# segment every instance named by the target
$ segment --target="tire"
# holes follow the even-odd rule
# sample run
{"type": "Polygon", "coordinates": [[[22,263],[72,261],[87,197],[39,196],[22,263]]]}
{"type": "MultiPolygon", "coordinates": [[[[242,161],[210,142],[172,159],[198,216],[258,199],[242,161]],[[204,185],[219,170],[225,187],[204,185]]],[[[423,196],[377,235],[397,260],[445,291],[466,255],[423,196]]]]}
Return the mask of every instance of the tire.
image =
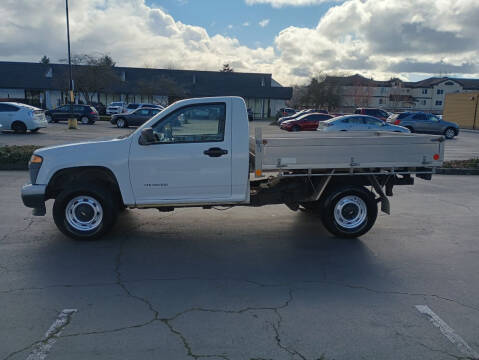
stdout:
{"type": "Polygon", "coordinates": [[[114,196],[108,188],[89,183],[85,184],[74,184],[68,187],[59,194],[55,200],[53,208],[53,217],[56,225],[60,231],[69,237],[78,240],[94,240],[99,238],[106,234],[111,229],[115,222],[118,214],[118,207],[114,196]]]}
{"type": "Polygon", "coordinates": [[[344,238],[356,238],[361,236],[368,232],[374,224],[376,220],[378,211],[377,204],[374,196],[371,192],[360,186],[345,186],[347,187],[333,189],[325,198],[321,203],[320,210],[320,214],[323,224],[328,231],[336,236],[344,238]]]}
{"type": "Polygon", "coordinates": [[[301,131],[301,130],[300,126],[296,125],[292,127],[292,131],[295,132],[301,131]]]}
{"type": "Polygon", "coordinates": [[[415,133],[414,127],[413,129],[411,126],[406,126],[407,129],[409,129],[410,133],[415,133]]]}
{"type": "Polygon", "coordinates": [[[444,137],[445,135],[446,139],[452,139],[456,136],[456,132],[454,128],[448,127],[450,128],[446,128],[444,132],[444,137]]]}
{"type": "Polygon", "coordinates": [[[80,122],[84,125],[86,125],[90,123],[90,121],[88,117],[84,116],[80,118],[80,122]]]}
{"type": "Polygon", "coordinates": [[[120,128],[127,128],[128,126],[126,119],[122,118],[118,118],[116,122],[117,127],[120,128]]]}
{"type": "Polygon", "coordinates": [[[45,116],[48,123],[52,123],[53,121],[52,117],[50,116],[52,115],[47,115],[45,116]]]}
{"type": "Polygon", "coordinates": [[[23,122],[19,121],[16,121],[11,125],[11,129],[16,133],[20,134],[24,134],[27,132],[27,128],[25,124],[23,122]]]}

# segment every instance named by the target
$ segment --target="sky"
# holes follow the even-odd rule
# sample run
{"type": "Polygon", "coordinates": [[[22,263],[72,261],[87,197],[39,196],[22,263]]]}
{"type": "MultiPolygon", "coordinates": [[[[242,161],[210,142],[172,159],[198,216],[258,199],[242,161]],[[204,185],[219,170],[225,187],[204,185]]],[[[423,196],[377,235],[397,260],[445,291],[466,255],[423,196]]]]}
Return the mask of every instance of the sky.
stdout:
{"type": "MultiPolygon", "coordinates": [[[[257,72],[272,73],[274,79],[285,85],[305,84],[314,76],[321,74],[341,75],[360,74],[380,80],[396,77],[413,81],[433,76],[479,77],[479,0],[218,0],[69,0],[72,49],[73,54],[109,55],[121,66],[201,70],[218,70],[227,62],[238,72],[257,72]]],[[[0,61],[38,61],[45,54],[55,63],[66,57],[65,0],[0,0],[0,13],[3,19],[0,23],[0,61]]]]}

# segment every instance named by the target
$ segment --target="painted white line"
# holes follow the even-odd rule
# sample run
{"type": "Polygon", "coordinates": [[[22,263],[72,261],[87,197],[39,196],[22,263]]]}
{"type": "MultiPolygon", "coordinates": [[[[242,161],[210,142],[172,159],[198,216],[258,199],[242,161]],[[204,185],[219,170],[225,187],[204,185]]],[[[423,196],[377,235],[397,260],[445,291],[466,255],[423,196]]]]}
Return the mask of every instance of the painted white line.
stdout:
{"type": "Polygon", "coordinates": [[[456,345],[459,350],[465,355],[470,358],[475,359],[479,359],[479,354],[470,347],[454,330],[437,315],[426,305],[415,305],[416,309],[421,313],[429,317],[430,320],[434,326],[438,327],[442,334],[451,342],[456,345]]]}
{"type": "Polygon", "coordinates": [[[35,346],[27,358],[27,360],[45,360],[52,347],[57,340],[61,332],[64,328],[69,322],[73,313],[77,312],[77,309],[64,309],[58,316],[57,318],[47,331],[44,336],[43,340],[37,344],[35,346]]]}

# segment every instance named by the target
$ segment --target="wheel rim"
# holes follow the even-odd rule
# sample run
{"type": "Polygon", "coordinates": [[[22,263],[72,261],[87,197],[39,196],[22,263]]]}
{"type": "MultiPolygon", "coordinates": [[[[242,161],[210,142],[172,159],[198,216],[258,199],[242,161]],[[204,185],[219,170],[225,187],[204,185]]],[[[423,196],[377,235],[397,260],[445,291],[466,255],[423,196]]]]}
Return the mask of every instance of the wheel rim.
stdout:
{"type": "Polygon", "coordinates": [[[449,129],[447,130],[446,131],[446,137],[450,138],[454,137],[455,133],[453,129],[449,129]]]}
{"type": "Polygon", "coordinates": [[[354,229],[363,224],[366,219],[367,215],[367,208],[366,204],[364,200],[357,196],[353,195],[349,195],[340,199],[335,206],[334,211],[334,218],[338,225],[344,228],[349,229],[354,229]]]}
{"type": "Polygon", "coordinates": [[[95,198],[88,196],[78,196],[70,200],[65,209],[66,220],[71,227],[77,230],[85,232],[94,230],[100,226],[103,216],[103,210],[101,204],[95,198]]]}
{"type": "Polygon", "coordinates": [[[121,128],[124,127],[124,120],[122,119],[118,119],[117,124],[117,126],[121,128]]]}
{"type": "Polygon", "coordinates": [[[81,119],[81,123],[84,124],[88,124],[89,120],[87,117],[82,117],[81,119]]]}

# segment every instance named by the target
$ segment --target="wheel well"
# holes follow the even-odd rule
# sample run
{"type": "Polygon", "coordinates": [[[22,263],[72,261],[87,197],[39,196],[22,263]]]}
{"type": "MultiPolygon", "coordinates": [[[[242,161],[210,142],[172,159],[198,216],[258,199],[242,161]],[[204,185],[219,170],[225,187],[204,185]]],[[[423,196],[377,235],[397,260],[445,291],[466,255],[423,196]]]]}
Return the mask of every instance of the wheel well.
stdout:
{"type": "Polygon", "coordinates": [[[56,198],[61,191],[74,183],[79,184],[92,183],[104,185],[113,190],[114,195],[123,204],[119,185],[115,176],[108,168],[97,166],[87,166],[85,167],[77,167],[64,169],[60,170],[54,174],[47,185],[46,194],[46,199],[56,198]]]}
{"type": "Polygon", "coordinates": [[[26,127],[26,125],[23,121],[19,120],[16,120],[12,122],[11,127],[12,129],[14,125],[15,124],[20,124],[26,127]]]}

